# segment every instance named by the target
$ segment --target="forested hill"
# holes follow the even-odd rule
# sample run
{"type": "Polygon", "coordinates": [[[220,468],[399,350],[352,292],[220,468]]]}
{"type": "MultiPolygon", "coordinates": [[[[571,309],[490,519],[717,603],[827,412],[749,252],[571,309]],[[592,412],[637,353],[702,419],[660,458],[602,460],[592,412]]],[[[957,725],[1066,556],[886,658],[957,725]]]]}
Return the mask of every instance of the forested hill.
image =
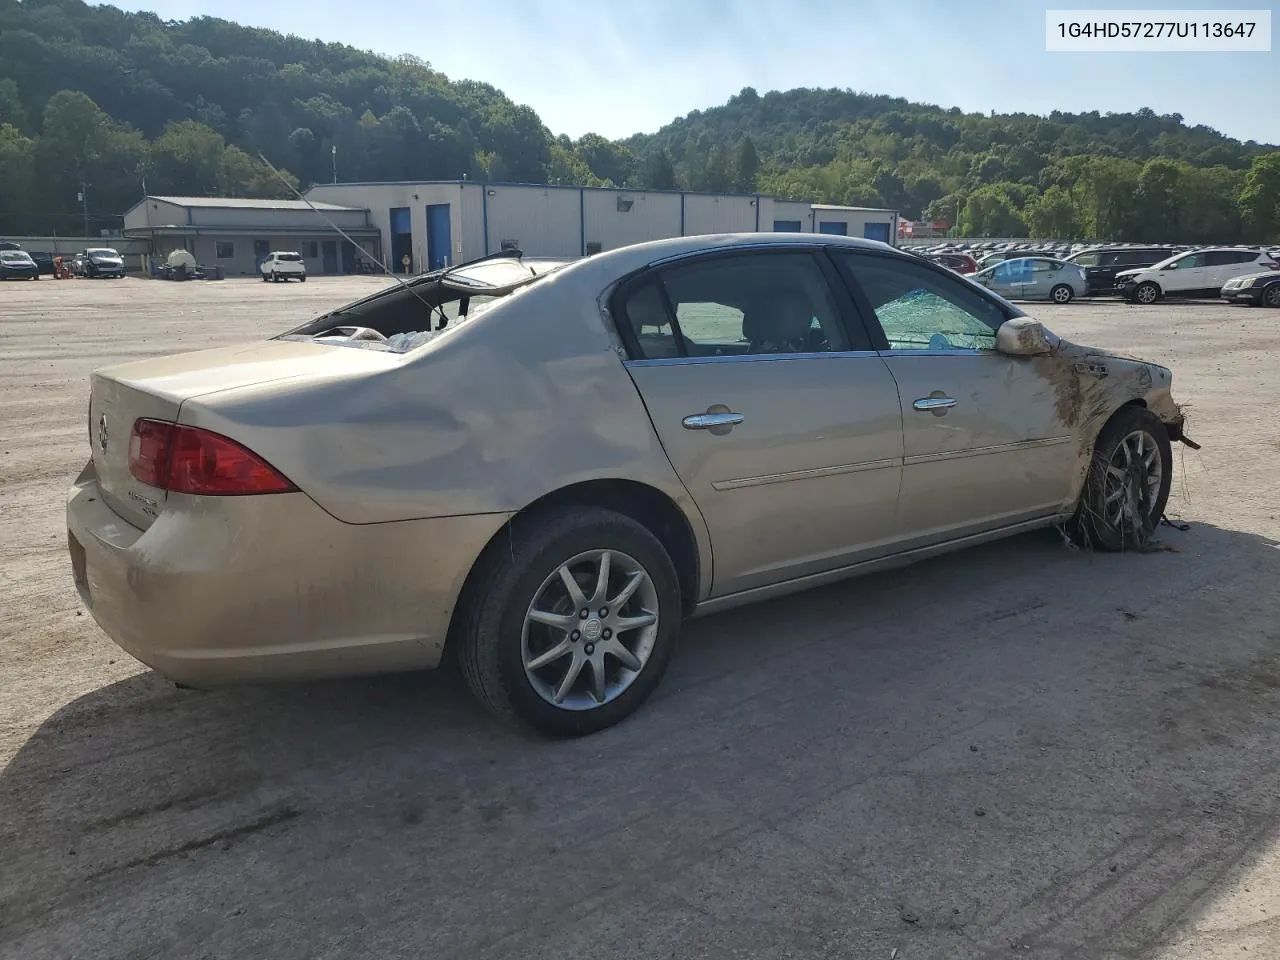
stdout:
{"type": "Polygon", "coordinates": [[[801,89],[760,95],[748,87],[722,107],[690,113],[655,133],[614,142],[590,133],[574,141],[546,130],[537,114],[487,84],[448,78],[411,56],[394,58],[204,17],[176,23],[73,0],[0,0],[0,233],[80,230],[84,211],[76,196],[85,182],[92,229],[119,226],[119,214],[147,192],[271,196],[288,192],[255,158],[259,151],[303,184],[331,179],[335,155],[339,180],[470,178],[766,192],[832,202],[895,207],[908,216],[955,220],[967,234],[1213,241],[1280,239],[1280,153],[1273,147],[1240,141],[1145,109],[1133,114],[980,115],[845,90],[801,89]]]}

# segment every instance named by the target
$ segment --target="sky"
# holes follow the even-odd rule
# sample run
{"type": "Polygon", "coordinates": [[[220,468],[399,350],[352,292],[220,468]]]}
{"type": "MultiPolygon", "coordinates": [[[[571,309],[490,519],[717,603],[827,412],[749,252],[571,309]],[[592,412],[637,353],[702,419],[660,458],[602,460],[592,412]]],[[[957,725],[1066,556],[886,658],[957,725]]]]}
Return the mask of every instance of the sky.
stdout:
{"type": "MultiPolygon", "coordinates": [[[[1280,143],[1280,52],[1202,53],[1050,53],[1045,50],[1045,9],[1242,9],[1251,2],[1142,3],[996,0],[524,0],[518,3],[441,3],[434,0],[365,6],[334,0],[282,0],[153,0],[139,4],[116,2],[125,9],[153,11],[166,20],[208,15],[392,55],[413,53],[453,79],[473,79],[493,84],[514,101],[532,106],[552,132],[576,138],[590,131],[615,139],[656,129],[691,110],[714,107],[749,85],[760,93],[802,86],[846,88],[976,112],[1128,112],[1147,105],[1159,114],[1180,113],[1188,124],[1205,124],[1240,140],[1280,143]]],[[[1252,8],[1267,8],[1274,0],[1252,0],[1252,8]]]]}

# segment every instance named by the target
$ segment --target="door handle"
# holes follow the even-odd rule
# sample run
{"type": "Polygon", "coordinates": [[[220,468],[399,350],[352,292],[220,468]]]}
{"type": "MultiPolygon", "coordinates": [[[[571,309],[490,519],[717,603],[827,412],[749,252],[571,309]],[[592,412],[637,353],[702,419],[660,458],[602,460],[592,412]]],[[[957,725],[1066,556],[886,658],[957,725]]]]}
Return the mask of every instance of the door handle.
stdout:
{"type": "Polygon", "coordinates": [[[712,412],[690,415],[683,418],[682,423],[683,427],[690,430],[708,430],[726,432],[730,428],[743,422],[745,418],[741,413],[727,411],[725,412],[712,412]]]}
{"type": "Polygon", "coordinates": [[[944,396],[932,396],[918,399],[913,402],[913,409],[920,411],[933,411],[949,409],[957,405],[957,400],[944,396]]]}

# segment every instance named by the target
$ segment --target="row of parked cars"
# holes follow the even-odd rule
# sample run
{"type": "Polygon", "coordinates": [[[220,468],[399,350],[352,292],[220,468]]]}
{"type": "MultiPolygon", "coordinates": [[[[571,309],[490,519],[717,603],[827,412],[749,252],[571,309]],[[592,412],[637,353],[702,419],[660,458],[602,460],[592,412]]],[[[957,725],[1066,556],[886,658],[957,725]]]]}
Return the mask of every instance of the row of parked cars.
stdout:
{"type": "Polygon", "coordinates": [[[1145,306],[1166,298],[1220,297],[1227,301],[1280,307],[1280,250],[1260,247],[1213,247],[1193,248],[1171,245],[1132,245],[1092,246],[1059,244],[1036,247],[1021,244],[985,251],[979,249],[939,248],[917,252],[1011,299],[1045,299],[1064,304],[1079,296],[1118,295],[1145,306]]]}
{"type": "MultiPolygon", "coordinates": [[[[25,251],[14,241],[0,241],[0,280],[18,279],[33,280],[43,275],[55,275],[55,254],[45,251],[25,251]]],[[[121,278],[125,275],[124,259],[116,249],[107,247],[84,248],[77,254],[61,257],[73,275],[90,277],[121,278]]]]}

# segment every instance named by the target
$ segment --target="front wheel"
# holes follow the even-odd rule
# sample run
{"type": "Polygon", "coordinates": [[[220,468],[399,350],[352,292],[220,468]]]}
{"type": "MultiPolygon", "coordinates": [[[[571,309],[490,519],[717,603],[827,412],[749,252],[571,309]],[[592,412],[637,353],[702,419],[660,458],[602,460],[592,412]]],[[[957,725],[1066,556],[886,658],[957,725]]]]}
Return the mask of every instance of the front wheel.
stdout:
{"type": "Polygon", "coordinates": [[[1159,418],[1144,407],[1130,406],[1121,409],[1105,426],[1096,441],[1091,464],[1072,525],[1074,537],[1082,545],[1106,551],[1117,551],[1140,548],[1148,542],[1163,514],[1169,496],[1172,474],[1172,452],[1167,430],[1159,418]]]}
{"type": "Polygon", "coordinates": [[[1262,301],[1265,306],[1276,308],[1280,308],[1280,284],[1272,284],[1263,293],[1262,301]]]}
{"type": "Polygon", "coordinates": [[[269,278],[268,274],[264,273],[261,276],[263,282],[268,282],[269,278]]]}
{"type": "Polygon", "coordinates": [[[672,654],[681,619],[681,592],[673,563],[658,539],[645,527],[626,516],[605,509],[584,507],[517,519],[478,563],[460,605],[456,636],[463,673],[476,698],[494,714],[556,736],[579,736],[605,729],[635,712],[657,686],[672,654]]]}
{"type": "Polygon", "coordinates": [[[1153,304],[1160,298],[1161,292],[1158,286],[1154,282],[1148,281],[1142,283],[1134,290],[1133,299],[1137,302],[1144,305],[1149,305],[1153,304]]]}
{"type": "Polygon", "coordinates": [[[1065,304],[1070,303],[1074,296],[1072,288],[1064,283],[1051,288],[1050,296],[1054,303],[1065,304]]]}
{"type": "Polygon", "coordinates": [[[305,274],[299,276],[299,278],[300,282],[304,282],[305,283],[307,278],[305,274]]]}
{"type": "Polygon", "coordinates": [[[279,277],[277,273],[273,271],[270,275],[271,279],[273,283],[279,282],[279,277]]]}

